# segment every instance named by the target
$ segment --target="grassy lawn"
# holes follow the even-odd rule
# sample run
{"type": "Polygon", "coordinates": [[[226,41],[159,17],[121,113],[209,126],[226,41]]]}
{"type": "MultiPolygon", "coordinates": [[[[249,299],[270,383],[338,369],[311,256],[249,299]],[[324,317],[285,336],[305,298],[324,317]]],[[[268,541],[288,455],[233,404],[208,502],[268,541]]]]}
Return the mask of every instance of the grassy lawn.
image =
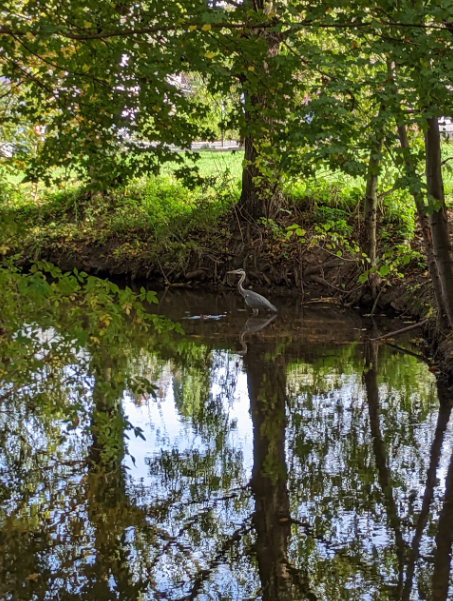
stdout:
{"type": "Polygon", "coordinates": [[[62,249],[76,253],[84,245],[100,247],[110,241],[119,240],[120,248],[116,244],[115,251],[118,255],[134,255],[151,246],[157,252],[170,252],[174,245],[191,245],[190,239],[200,235],[211,236],[218,234],[219,219],[230,209],[240,194],[241,171],[243,152],[202,152],[198,165],[201,175],[206,179],[203,184],[192,189],[174,177],[173,172],[180,165],[176,163],[165,165],[160,175],[134,181],[103,194],[88,195],[81,186],[67,182],[64,187],[45,189],[41,184],[37,189],[35,184],[19,184],[20,177],[0,188],[0,218],[6,226],[0,233],[0,247],[20,252],[29,257],[38,258],[49,249],[62,249]]]}
{"type": "MultiPolygon", "coordinates": [[[[240,180],[242,167],[243,155],[243,151],[230,151],[226,152],[212,151],[201,151],[200,157],[196,163],[188,163],[197,165],[201,175],[205,177],[218,177],[227,172],[235,180],[240,180]]],[[[163,168],[163,173],[170,173],[177,167],[176,163],[166,163],[163,168]]]]}

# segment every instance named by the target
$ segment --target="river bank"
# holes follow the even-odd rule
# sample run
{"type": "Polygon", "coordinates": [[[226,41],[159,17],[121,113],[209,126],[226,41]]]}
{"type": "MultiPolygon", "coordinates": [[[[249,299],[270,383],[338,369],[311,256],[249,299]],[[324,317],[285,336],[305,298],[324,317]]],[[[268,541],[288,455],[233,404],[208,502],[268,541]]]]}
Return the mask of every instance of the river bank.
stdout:
{"type": "MultiPolygon", "coordinates": [[[[234,178],[219,177],[208,185],[190,190],[171,176],[161,176],[104,193],[89,194],[80,188],[41,193],[37,198],[10,188],[0,209],[4,225],[0,237],[0,252],[13,260],[16,265],[27,269],[35,260],[48,260],[65,272],[75,269],[97,276],[146,286],[151,289],[182,287],[220,291],[233,289],[236,280],[226,272],[241,267],[247,271],[246,286],[269,297],[276,294],[298,296],[305,302],[322,298],[334,298],[344,305],[370,312],[384,312],[404,314],[416,319],[424,319],[433,315],[433,296],[423,256],[420,232],[412,231],[414,221],[403,197],[396,195],[393,209],[379,215],[379,268],[381,288],[377,300],[373,299],[366,284],[367,262],[360,252],[362,222],[359,217],[362,192],[346,180],[306,184],[302,188],[292,187],[278,219],[253,221],[238,213],[237,206],[237,173],[234,178]]],[[[437,361],[442,338],[431,325],[426,337],[435,342],[432,352],[437,361]]],[[[240,160],[233,154],[230,170],[240,168],[240,160]]],[[[212,171],[212,165],[207,163],[206,172],[212,171]]],[[[453,365],[444,370],[453,373],[453,365]]]]}
{"type": "MultiPolygon", "coordinates": [[[[352,251],[351,242],[342,246],[343,240],[336,238],[334,245],[329,235],[319,236],[318,224],[309,224],[303,235],[297,235],[289,223],[248,225],[242,230],[234,224],[235,215],[233,211],[223,217],[217,233],[210,231],[200,231],[188,241],[174,240],[161,252],[157,252],[155,243],[138,235],[135,239],[113,236],[101,245],[74,236],[70,241],[54,237],[39,249],[39,254],[33,256],[29,245],[16,254],[17,264],[26,268],[36,259],[48,260],[66,272],[74,269],[121,283],[128,283],[132,289],[143,287],[157,290],[183,288],[227,293],[235,288],[236,278],[227,274],[229,270],[242,267],[247,271],[246,286],[270,298],[286,296],[299,297],[303,303],[327,299],[345,307],[355,308],[367,313],[385,313],[422,321],[434,314],[434,301],[429,275],[414,257],[407,265],[392,269],[391,273],[381,279],[381,289],[377,299],[372,298],[365,282],[359,282],[365,266],[352,251]]],[[[433,317],[413,337],[426,339],[420,350],[429,358],[433,370],[447,388],[453,383],[453,343],[437,329],[436,321],[433,317]]],[[[420,241],[416,235],[411,246],[416,258],[420,241]]]]}
{"type": "MultiPolygon", "coordinates": [[[[262,219],[257,223],[239,214],[231,199],[223,204],[210,201],[186,213],[169,209],[149,220],[149,206],[144,215],[143,206],[133,211],[127,196],[111,195],[50,199],[38,206],[16,206],[12,204],[2,211],[6,226],[1,235],[2,253],[12,257],[17,265],[26,267],[36,260],[48,260],[64,271],[76,269],[96,276],[141,281],[156,287],[183,286],[216,289],[229,285],[227,271],[241,267],[247,271],[247,284],[257,290],[284,289],[286,293],[305,296],[337,296],[349,303],[369,303],[364,286],[368,264],[360,252],[361,229],[355,213],[346,209],[320,206],[309,200],[292,204],[277,220],[262,219]]],[[[391,286],[403,278],[417,278],[424,272],[420,240],[416,234],[409,243],[405,224],[394,215],[382,220],[378,267],[383,285],[391,286]]]]}

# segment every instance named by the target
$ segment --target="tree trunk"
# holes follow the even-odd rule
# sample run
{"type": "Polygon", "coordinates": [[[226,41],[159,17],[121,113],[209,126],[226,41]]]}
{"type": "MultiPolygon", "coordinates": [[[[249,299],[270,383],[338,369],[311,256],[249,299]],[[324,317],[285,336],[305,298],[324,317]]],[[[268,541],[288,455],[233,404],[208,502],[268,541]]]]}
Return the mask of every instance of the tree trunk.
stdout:
{"type": "MultiPolygon", "coordinates": [[[[433,237],[426,204],[424,198],[420,189],[413,189],[412,194],[416,207],[419,223],[422,233],[423,243],[437,307],[438,313],[438,321],[439,327],[444,328],[448,327],[449,321],[437,262],[433,245],[433,237]]],[[[402,123],[397,124],[398,134],[404,158],[406,176],[411,180],[417,180],[417,171],[416,166],[411,158],[406,125],[402,123]]],[[[388,70],[389,76],[393,84],[395,94],[399,93],[395,81],[395,64],[388,62],[388,70]]],[[[439,138],[439,152],[440,150],[440,136],[439,138]]],[[[441,170],[439,173],[441,179],[441,170]]],[[[441,166],[439,163],[439,171],[441,166]]],[[[438,131],[437,119],[436,122],[438,131]]]]}
{"type": "MultiPolygon", "coordinates": [[[[377,227],[377,192],[378,174],[380,162],[379,155],[381,151],[383,140],[382,134],[380,135],[370,153],[365,196],[364,218],[365,234],[364,251],[369,259],[369,268],[376,268],[377,244],[377,237],[376,233],[377,227]]],[[[379,279],[378,273],[374,272],[369,275],[368,281],[371,289],[373,300],[376,296],[379,279]]]]}
{"type": "MultiPolygon", "coordinates": [[[[259,74],[252,71],[250,76],[245,74],[242,81],[245,100],[244,112],[245,116],[245,148],[241,195],[238,204],[238,208],[242,214],[256,219],[260,217],[273,218],[278,210],[281,196],[279,183],[277,175],[271,179],[259,167],[260,160],[268,163],[266,167],[271,166],[260,148],[262,142],[267,142],[273,128],[274,121],[266,115],[266,110],[269,106],[269,95],[267,89],[266,75],[270,72],[266,59],[264,59],[259,74]]],[[[274,32],[270,32],[264,29],[256,28],[252,34],[257,37],[265,37],[267,45],[267,58],[273,58],[279,54],[281,34],[274,32]]],[[[267,13],[272,10],[272,3],[264,0],[256,0],[252,3],[248,2],[250,9],[260,13],[267,13]]]]}
{"type": "Polygon", "coordinates": [[[449,325],[453,328],[453,266],[452,253],[444,194],[441,161],[441,141],[438,121],[436,116],[427,119],[428,128],[425,134],[425,148],[427,191],[432,202],[437,203],[429,217],[429,221],[431,228],[434,254],[439,274],[442,291],[442,297],[448,318],[449,325]]]}
{"type": "MultiPolygon", "coordinates": [[[[240,211],[254,218],[262,216],[266,216],[266,191],[261,184],[255,178],[261,177],[260,171],[257,165],[257,160],[259,155],[255,147],[254,135],[247,135],[244,141],[244,164],[242,174],[242,183],[241,194],[238,205],[240,211]]],[[[253,119],[252,111],[245,109],[245,117],[248,130],[253,119]]],[[[252,106],[258,106],[259,102],[257,99],[252,99],[252,106]]]]}
{"type": "MultiPolygon", "coordinates": [[[[414,191],[412,194],[416,207],[418,219],[422,234],[424,248],[427,259],[428,268],[433,287],[438,313],[438,318],[439,326],[443,328],[448,326],[448,322],[445,305],[442,293],[442,288],[433,248],[432,236],[426,204],[420,191],[414,191]]],[[[402,124],[397,126],[400,143],[404,155],[406,175],[410,178],[416,178],[416,170],[415,166],[410,158],[409,145],[406,126],[402,124]]]]}

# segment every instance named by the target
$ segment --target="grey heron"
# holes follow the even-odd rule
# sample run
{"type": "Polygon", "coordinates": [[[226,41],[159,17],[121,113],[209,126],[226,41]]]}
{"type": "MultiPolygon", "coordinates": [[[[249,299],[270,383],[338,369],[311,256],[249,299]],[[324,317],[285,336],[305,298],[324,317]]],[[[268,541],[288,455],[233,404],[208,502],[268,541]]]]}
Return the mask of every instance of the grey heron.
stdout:
{"type": "Polygon", "coordinates": [[[272,304],[263,296],[253,291],[248,290],[243,288],[243,283],[246,277],[246,272],[242,269],[237,269],[232,271],[228,271],[227,273],[232,274],[236,274],[241,276],[238,282],[238,291],[243,297],[247,305],[253,309],[253,313],[256,314],[258,313],[260,309],[269,312],[277,312],[277,308],[272,304]]]}

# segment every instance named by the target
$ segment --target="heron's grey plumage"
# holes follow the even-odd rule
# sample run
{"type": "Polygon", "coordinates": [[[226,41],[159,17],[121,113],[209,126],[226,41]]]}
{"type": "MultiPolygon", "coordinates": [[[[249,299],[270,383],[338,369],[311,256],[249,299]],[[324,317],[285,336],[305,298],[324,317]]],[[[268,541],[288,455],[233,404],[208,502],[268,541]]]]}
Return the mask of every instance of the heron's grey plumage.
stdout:
{"type": "Polygon", "coordinates": [[[238,269],[233,271],[229,271],[228,273],[236,274],[241,276],[238,283],[238,289],[239,293],[243,296],[246,303],[256,313],[260,310],[271,312],[277,312],[277,308],[271,303],[263,296],[253,291],[248,290],[243,288],[243,283],[246,277],[246,272],[242,269],[238,269]]]}

